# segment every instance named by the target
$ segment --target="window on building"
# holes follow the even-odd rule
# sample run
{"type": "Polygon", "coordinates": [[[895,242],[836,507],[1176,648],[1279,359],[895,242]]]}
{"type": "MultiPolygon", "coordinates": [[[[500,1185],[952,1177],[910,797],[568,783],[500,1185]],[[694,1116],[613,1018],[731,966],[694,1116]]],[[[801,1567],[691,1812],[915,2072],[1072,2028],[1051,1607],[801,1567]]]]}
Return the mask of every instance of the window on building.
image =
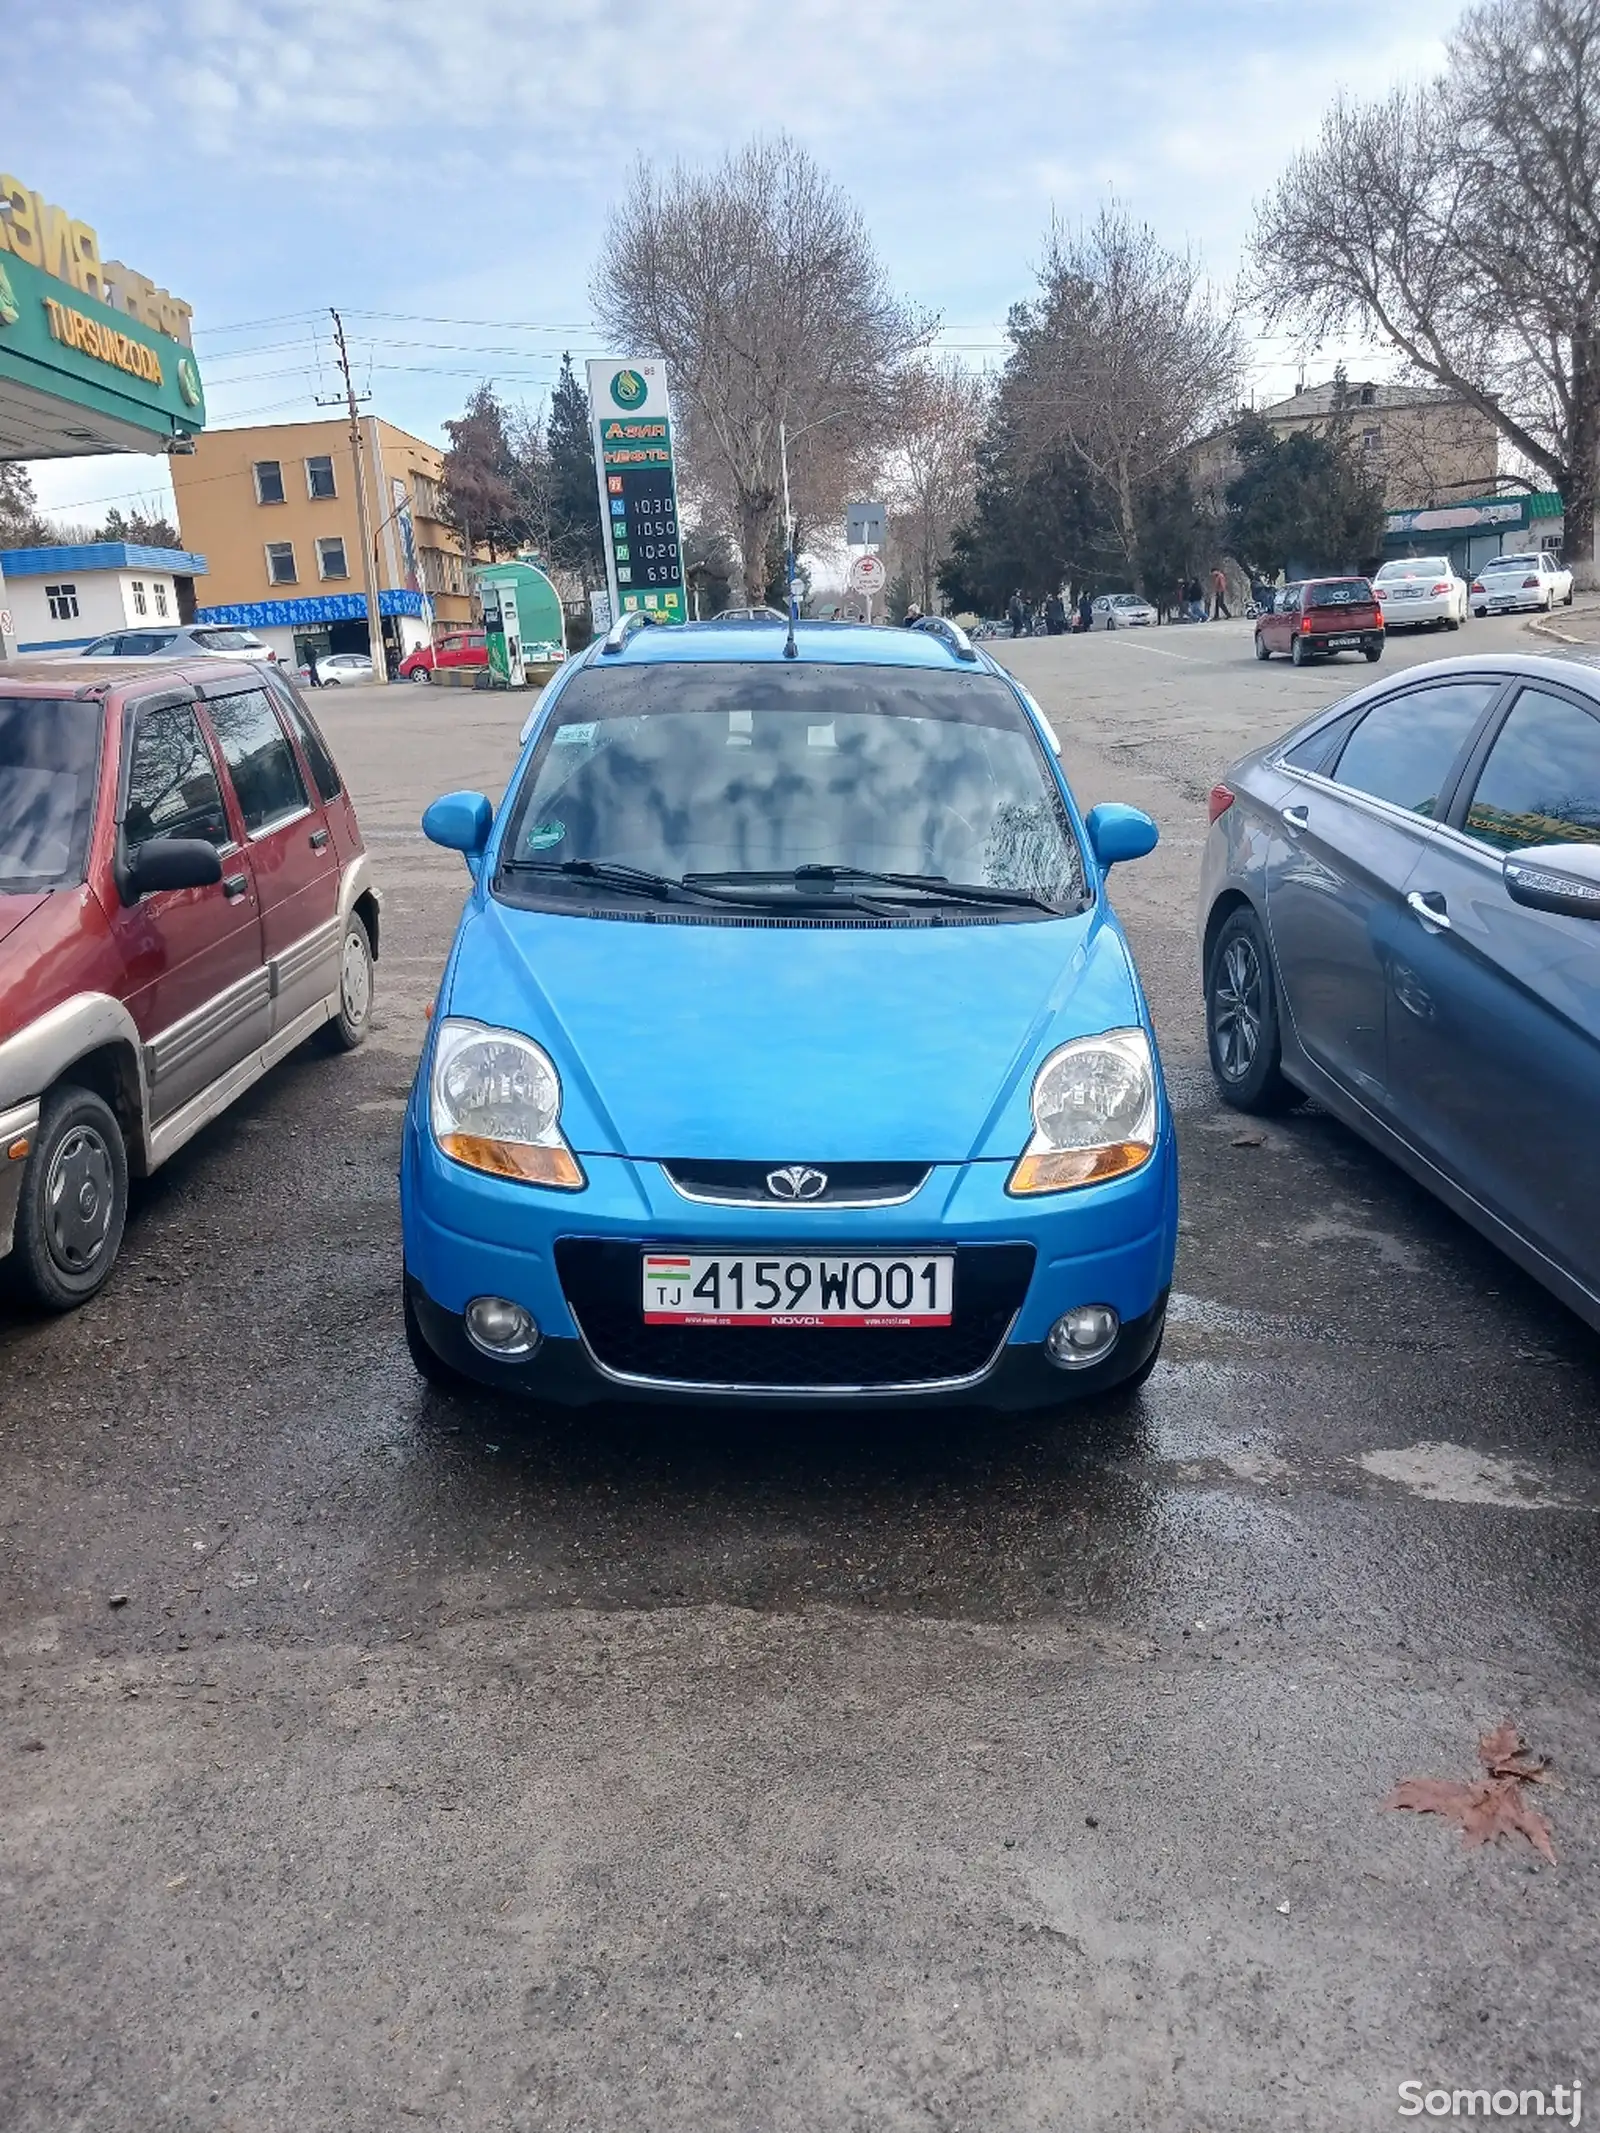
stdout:
{"type": "Polygon", "coordinates": [[[144,581],[131,581],[131,587],[134,610],[137,616],[144,617],[148,612],[147,592],[144,581]]]}
{"type": "Polygon", "coordinates": [[[44,586],[51,619],[58,621],[78,620],[80,612],[76,585],[71,582],[44,586]]]}
{"type": "Polygon", "coordinates": [[[443,517],[443,497],[441,484],[433,477],[419,471],[412,474],[412,487],[415,513],[420,516],[438,520],[443,517]]]}
{"type": "Polygon", "coordinates": [[[305,464],[308,497],[315,499],[332,498],[336,496],[336,489],[333,460],[329,455],[307,457],[305,464]]]}
{"type": "Polygon", "coordinates": [[[289,542],[267,543],[265,550],[269,579],[272,584],[291,584],[297,582],[298,575],[293,544],[289,542]]]}
{"type": "Polygon", "coordinates": [[[462,558],[453,552],[435,547],[419,547],[419,566],[423,589],[431,595],[464,595],[467,589],[462,558]]]}
{"type": "Polygon", "coordinates": [[[258,502],[264,504],[280,504],[286,501],[281,465],[277,460],[255,462],[253,468],[255,486],[258,502]]]}
{"type": "Polygon", "coordinates": [[[169,614],[168,591],[165,581],[157,580],[152,583],[156,615],[161,618],[167,618],[169,614]]]}
{"type": "Polygon", "coordinates": [[[343,579],[349,576],[343,536],[330,536],[317,539],[316,546],[320,577],[324,579],[343,579]]]}
{"type": "Polygon", "coordinates": [[[1378,426],[1362,430],[1362,450],[1369,454],[1379,452],[1382,444],[1382,430],[1378,426]]]}

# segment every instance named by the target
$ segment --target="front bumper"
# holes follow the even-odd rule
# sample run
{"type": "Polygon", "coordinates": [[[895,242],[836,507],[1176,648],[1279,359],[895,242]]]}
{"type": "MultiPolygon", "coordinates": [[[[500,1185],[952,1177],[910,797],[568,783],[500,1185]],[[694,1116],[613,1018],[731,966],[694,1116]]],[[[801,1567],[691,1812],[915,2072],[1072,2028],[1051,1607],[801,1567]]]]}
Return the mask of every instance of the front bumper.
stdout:
{"type": "Polygon", "coordinates": [[[412,1109],[403,1140],[401,1195],[407,1289],[418,1324],[436,1352],[469,1378],[562,1405],[624,1400],[726,1400],[811,1409],[845,1405],[1057,1407],[1136,1373],[1158,1342],[1176,1243],[1177,1178],[1170,1119],[1148,1164],[1128,1178],[1030,1202],[1006,1197],[1007,1161],[935,1166],[920,1191],[900,1205],[867,1209],[726,1207],[687,1201],[656,1163],[585,1155],[586,1191],[561,1195],[473,1173],[441,1156],[412,1109]],[[1025,1291],[991,1352],[956,1382],[923,1380],[814,1387],[741,1382],[683,1381],[612,1367],[574,1314],[558,1272],[556,1246],[564,1238],[646,1248],[765,1249],[831,1253],[886,1249],[956,1250],[965,1246],[1026,1245],[1034,1256],[1025,1291]],[[493,1362],[468,1343],[461,1322],[467,1302],[484,1294],[509,1298],[531,1312],[545,1336],[537,1354],[521,1365],[493,1362]],[[1109,1357],[1089,1369],[1062,1371],[1046,1361],[1041,1343],[1061,1312],[1088,1302],[1112,1305],[1124,1329],[1109,1357]]]}
{"type": "Polygon", "coordinates": [[[36,1100],[0,1111],[0,1257],[7,1256],[12,1248],[16,1215],[28,1162],[27,1153],[11,1157],[7,1151],[20,1143],[32,1144],[39,1121],[40,1107],[36,1100]]]}

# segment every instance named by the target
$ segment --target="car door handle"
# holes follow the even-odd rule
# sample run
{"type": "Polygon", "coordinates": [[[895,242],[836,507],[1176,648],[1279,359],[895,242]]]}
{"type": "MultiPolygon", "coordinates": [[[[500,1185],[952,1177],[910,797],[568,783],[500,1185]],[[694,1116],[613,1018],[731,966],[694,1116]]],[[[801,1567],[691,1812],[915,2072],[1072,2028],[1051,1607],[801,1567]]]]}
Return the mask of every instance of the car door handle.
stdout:
{"type": "Polygon", "coordinates": [[[315,850],[321,850],[327,845],[330,839],[330,832],[325,826],[311,832],[309,840],[311,848],[315,850]]]}
{"type": "Polygon", "coordinates": [[[222,885],[225,897],[234,902],[248,894],[248,876],[241,874],[223,877],[222,885]]]}
{"type": "Polygon", "coordinates": [[[1282,819],[1288,828],[1297,832],[1306,830],[1309,826],[1309,816],[1307,807],[1300,805],[1292,805],[1281,809],[1282,819]]]}
{"type": "Polygon", "coordinates": [[[1440,892],[1420,892],[1412,891],[1406,897],[1407,904],[1425,927],[1440,931],[1452,931],[1452,923],[1444,907],[1444,899],[1440,892]]]}

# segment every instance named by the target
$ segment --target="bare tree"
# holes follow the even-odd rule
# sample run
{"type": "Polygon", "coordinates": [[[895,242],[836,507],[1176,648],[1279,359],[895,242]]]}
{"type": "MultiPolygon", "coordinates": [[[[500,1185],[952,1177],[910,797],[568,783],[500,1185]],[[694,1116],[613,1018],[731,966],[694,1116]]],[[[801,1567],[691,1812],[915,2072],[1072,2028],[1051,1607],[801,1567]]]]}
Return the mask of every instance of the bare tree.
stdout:
{"type": "Polygon", "coordinates": [[[1292,319],[1309,341],[1360,329],[1389,344],[1418,376],[1435,381],[1487,416],[1520,458],[1554,484],[1564,499],[1568,556],[1585,563],[1594,557],[1594,507],[1600,479],[1600,0],[1489,0],[1469,11],[1456,31],[1448,71],[1435,81],[1364,105],[1341,97],[1327,114],[1317,144],[1296,157],[1260,209],[1253,241],[1253,292],[1271,324],[1292,319]]]}
{"type": "Polygon", "coordinates": [[[937,609],[939,568],[951,555],[955,531],[970,517],[975,501],[978,445],[989,405],[989,382],[948,356],[941,360],[922,359],[906,367],[898,381],[899,422],[889,480],[894,574],[903,578],[910,597],[927,613],[937,609]]]}
{"type": "Polygon", "coordinates": [[[782,135],[749,144],[707,174],[676,165],[664,175],[642,162],[607,228],[591,294],[597,317],[625,353],[655,354],[666,361],[685,425],[691,481],[727,524],[739,547],[746,600],[762,599],[781,495],[779,423],[790,428],[792,500],[799,515],[816,524],[837,513],[851,488],[878,456],[892,412],[891,375],[932,329],[893,294],[856,210],[799,145],[782,135]]]}
{"type": "Polygon", "coordinates": [[[1150,490],[1168,478],[1195,442],[1218,425],[1237,402],[1242,371],[1238,336],[1232,313],[1211,293],[1193,256],[1171,251],[1113,200],[1091,224],[1073,231],[1053,228],[1035,301],[1015,308],[1009,325],[1014,345],[1003,389],[1020,432],[1037,462],[1063,451],[1104,489],[1123,562],[1136,584],[1141,576],[1141,503],[1150,490]]]}

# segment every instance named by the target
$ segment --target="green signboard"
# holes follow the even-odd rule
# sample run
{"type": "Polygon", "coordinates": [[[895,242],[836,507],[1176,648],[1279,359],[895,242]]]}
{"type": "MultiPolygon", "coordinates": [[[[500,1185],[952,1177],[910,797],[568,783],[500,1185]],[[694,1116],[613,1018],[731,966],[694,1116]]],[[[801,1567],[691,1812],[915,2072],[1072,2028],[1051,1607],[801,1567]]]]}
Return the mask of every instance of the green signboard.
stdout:
{"type": "Polygon", "coordinates": [[[664,366],[658,361],[600,360],[587,363],[593,438],[613,617],[640,610],[667,624],[688,620],[683,578],[672,426],[664,366]]]}
{"type": "Polygon", "coordinates": [[[196,358],[187,346],[9,253],[0,253],[0,380],[71,403],[93,415],[149,433],[154,441],[190,437],[205,426],[204,397],[196,358]]]}

